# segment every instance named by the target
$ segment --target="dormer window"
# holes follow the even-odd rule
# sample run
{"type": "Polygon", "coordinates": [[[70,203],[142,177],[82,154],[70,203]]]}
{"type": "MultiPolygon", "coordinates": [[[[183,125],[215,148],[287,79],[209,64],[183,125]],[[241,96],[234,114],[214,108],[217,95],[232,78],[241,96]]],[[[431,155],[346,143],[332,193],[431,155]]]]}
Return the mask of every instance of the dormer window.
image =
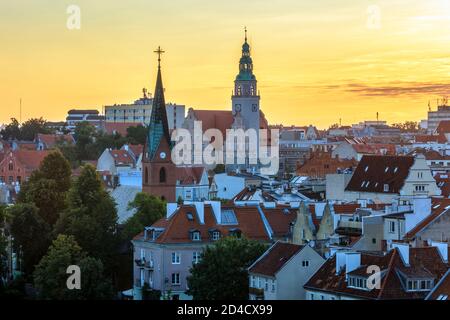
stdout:
{"type": "Polygon", "coordinates": [[[367,285],[367,279],[363,277],[361,277],[349,276],[348,281],[348,287],[364,290],[369,290],[368,286],[367,285]]]}
{"type": "Polygon", "coordinates": [[[383,189],[384,192],[388,192],[389,190],[389,185],[388,184],[384,184],[383,189]]]}
{"type": "Polygon", "coordinates": [[[192,230],[191,232],[190,230],[191,236],[191,240],[194,241],[199,241],[201,240],[201,236],[199,231],[197,230],[192,230]]]}
{"type": "Polygon", "coordinates": [[[220,238],[220,232],[218,231],[213,231],[212,234],[212,240],[215,241],[219,240],[220,238]]]}
{"type": "Polygon", "coordinates": [[[194,219],[193,220],[193,216],[192,212],[187,212],[186,216],[189,221],[193,221],[194,219]]]}
{"type": "Polygon", "coordinates": [[[419,291],[430,291],[433,286],[433,279],[426,279],[424,280],[407,280],[407,291],[412,291],[410,292],[419,291]]]}

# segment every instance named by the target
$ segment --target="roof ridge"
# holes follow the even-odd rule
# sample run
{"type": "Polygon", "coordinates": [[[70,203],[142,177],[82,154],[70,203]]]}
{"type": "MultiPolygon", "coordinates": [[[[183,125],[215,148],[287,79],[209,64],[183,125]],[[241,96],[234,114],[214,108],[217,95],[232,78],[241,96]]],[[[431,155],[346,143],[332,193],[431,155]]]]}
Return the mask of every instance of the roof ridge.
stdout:
{"type": "Polygon", "coordinates": [[[393,251],[388,267],[388,270],[386,276],[380,289],[380,291],[377,297],[377,299],[381,299],[381,297],[383,293],[388,281],[387,280],[393,270],[393,266],[397,252],[397,248],[394,248],[393,251]]]}

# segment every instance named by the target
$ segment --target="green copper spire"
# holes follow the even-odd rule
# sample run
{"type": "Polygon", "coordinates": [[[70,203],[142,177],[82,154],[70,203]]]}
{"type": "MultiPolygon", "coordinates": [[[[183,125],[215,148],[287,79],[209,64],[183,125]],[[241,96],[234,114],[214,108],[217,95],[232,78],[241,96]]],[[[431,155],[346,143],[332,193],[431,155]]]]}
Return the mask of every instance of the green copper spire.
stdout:
{"type": "Polygon", "coordinates": [[[161,59],[161,55],[164,51],[163,52],[159,46],[158,49],[154,52],[158,54],[158,69],[157,78],[152,107],[150,122],[148,130],[147,142],[147,146],[148,158],[152,159],[156,152],[162,139],[166,139],[170,147],[171,145],[171,141],[169,133],[167,117],[165,103],[163,83],[162,85],[161,67],[160,65],[161,59]]]}
{"type": "Polygon", "coordinates": [[[236,80],[254,80],[256,79],[254,75],[253,74],[253,66],[252,59],[250,55],[250,47],[247,41],[247,30],[245,27],[245,41],[242,47],[242,55],[240,59],[239,66],[239,73],[236,78],[236,80]]]}

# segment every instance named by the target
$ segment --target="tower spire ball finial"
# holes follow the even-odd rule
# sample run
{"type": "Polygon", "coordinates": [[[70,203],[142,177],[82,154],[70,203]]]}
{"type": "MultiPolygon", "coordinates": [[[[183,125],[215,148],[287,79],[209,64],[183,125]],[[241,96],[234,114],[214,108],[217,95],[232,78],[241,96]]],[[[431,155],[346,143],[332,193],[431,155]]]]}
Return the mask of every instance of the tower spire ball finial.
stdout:
{"type": "Polygon", "coordinates": [[[160,46],[158,46],[158,49],[153,52],[158,54],[158,68],[160,68],[161,56],[161,55],[166,52],[162,50],[160,46]]]}

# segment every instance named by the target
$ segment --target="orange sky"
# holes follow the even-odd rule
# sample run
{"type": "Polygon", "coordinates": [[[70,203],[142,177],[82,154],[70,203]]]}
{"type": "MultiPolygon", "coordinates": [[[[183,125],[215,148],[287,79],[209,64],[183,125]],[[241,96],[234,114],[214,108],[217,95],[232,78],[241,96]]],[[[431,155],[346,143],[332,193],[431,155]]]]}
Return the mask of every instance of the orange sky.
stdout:
{"type": "Polygon", "coordinates": [[[104,105],[131,102],[140,97],[143,86],[153,91],[157,61],[153,51],[160,44],[166,52],[163,58],[163,79],[166,90],[166,100],[201,109],[230,109],[233,81],[237,71],[244,25],[248,26],[255,72],[261,93],[261,107],[270,123],[306,125],[311,123],[323,128],[342,119],[343,125],[374,118],[378,110],[381,119],[391,122],[425,119],[428,101],[434,106],[437,99],[450,91],[450,5],[447,0],[383,0],[373,1],[327,0],[305,1],[292,0],[260,1],[254,0],[240,1],[172,0],[168,1],[138,0],[71,0],[0,1],[0,84],[1,94],[0,123],[19,116],[19,98],[23,100],[22,119],[42,116],[49,120],[63,120],[69,108],[100,108],[104,105]],[[66,29],[67,8],[71,4],[78,4],[81,10],[81,30],[66,29]],[[367,24],[371,17],[369,5],[377,4],[381,14],[380,28],[369,28],[367,24]]]}

